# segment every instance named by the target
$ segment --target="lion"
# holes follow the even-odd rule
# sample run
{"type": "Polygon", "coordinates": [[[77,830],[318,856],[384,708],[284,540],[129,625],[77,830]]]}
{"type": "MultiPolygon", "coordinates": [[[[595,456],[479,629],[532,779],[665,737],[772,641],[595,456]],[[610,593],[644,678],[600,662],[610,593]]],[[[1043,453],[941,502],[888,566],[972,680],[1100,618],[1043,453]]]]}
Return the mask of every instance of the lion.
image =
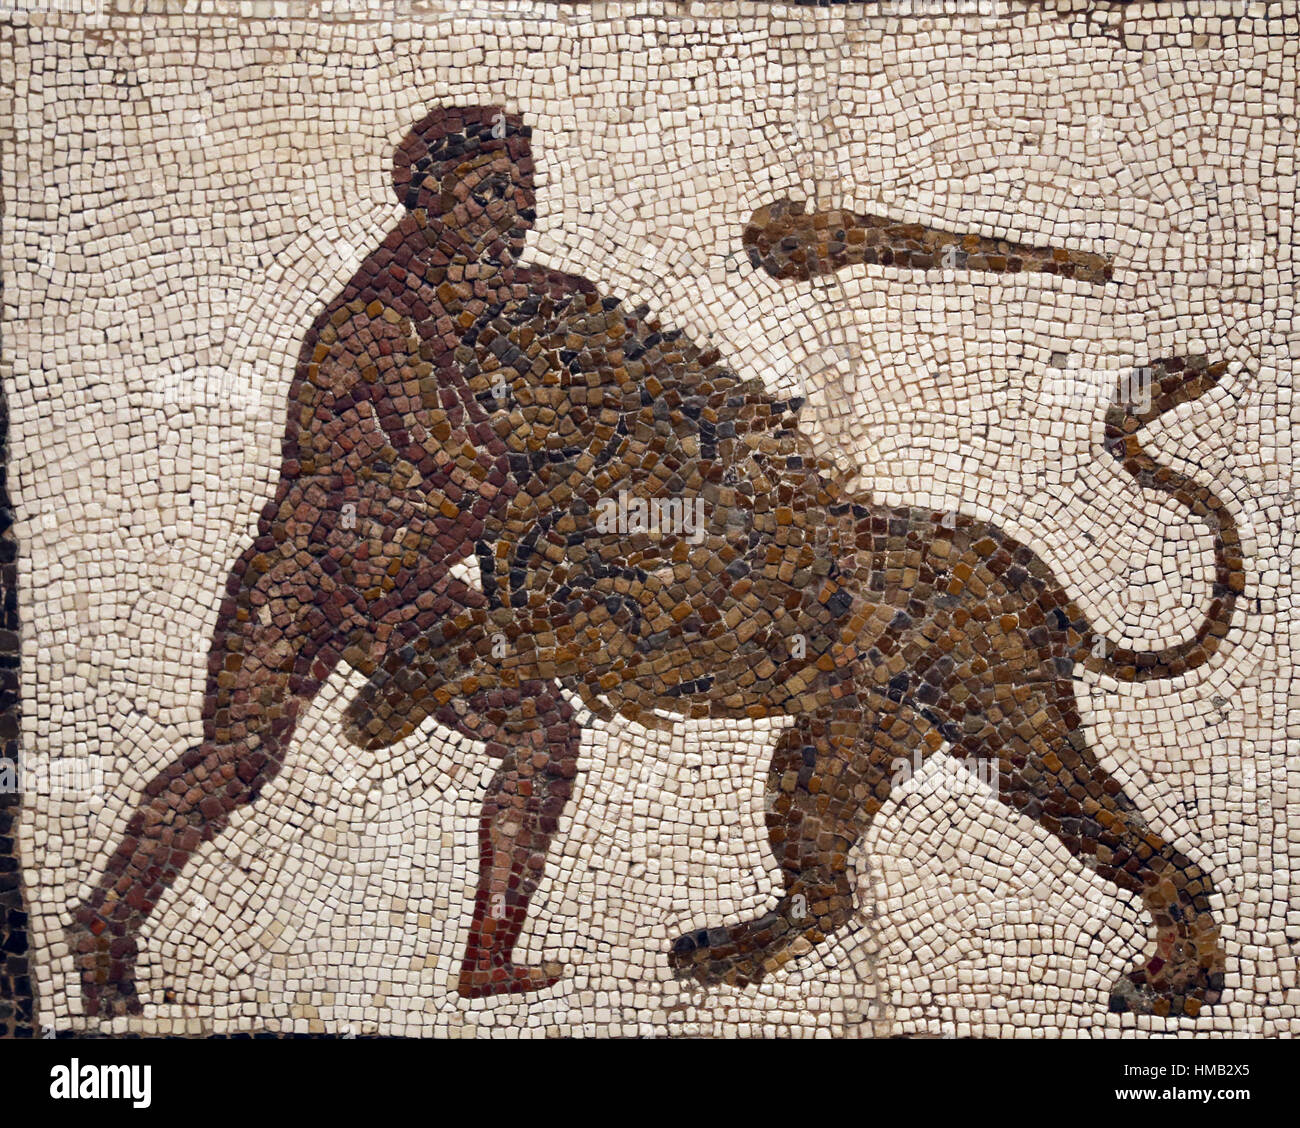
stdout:
{"type": "Polygon", "coordinates": [[[1210,604],[1194,636],[1156,652],[1109,644],[1035,552],[988,522],[912,506],[885,506],[846,491],[839,473],[791,423],[790,404],[717,371],[695,384],[661,385],[624,432],[615,457],[554,466],[543,476],[546,491],[518,498],[490,563],[493,607],[468,610],[381,667],[348,710],[356,741],[378,747],[487,684],[504,687],[549,677],[579,694],[595,712],[656,724],[665,716],[791,719],[775,748],[767,783],[766,822],[784,887],[775,908],[740,926],[695,929],[675,942],[669,958],[678,973],[709,983],[752,984],[844,926],[854,910],[848,855],[890,795],[898,763],[915,763],[943,749],[963,761],[993,763],[1000,801],[1039,822],[1099,876],[1140,897],[1155,926],[1154,953],[1114,987],[1111,1010],[1194,1015],[1222,991],[1224,958],[1209,874],[1151,828],[1117,780],[1101,766],[1080,716],[1076,677],[1081,669],[1131,682],[1176,677],[1206,662],[1224,643],[1244,582],[1236,522],[1213,492],[1145,454],[1135,432],[1171,408],[1198,398],[1220,381],[1227,366],[1169,359],[1153,364],[1158,393],[1149,408],[1116,402],[1106,414],[1106,449],[1144,488],[1173,494],[1214,533],[1215,576],[1210,604]],[[615,491],[642,497],[700,496],[707,516],[705,534],[602,529],[601,502],[615,491]]]}

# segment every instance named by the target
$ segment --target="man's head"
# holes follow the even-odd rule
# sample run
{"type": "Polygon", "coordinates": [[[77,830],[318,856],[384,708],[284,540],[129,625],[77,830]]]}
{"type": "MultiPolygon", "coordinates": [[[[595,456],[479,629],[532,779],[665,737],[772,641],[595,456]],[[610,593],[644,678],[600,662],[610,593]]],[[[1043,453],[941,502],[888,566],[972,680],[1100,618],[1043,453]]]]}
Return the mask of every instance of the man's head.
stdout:
{"type": "Polygon", "coordinates": [[[393,184],[398,198],[426,228],[431,241],[441,243],[450,255],[473,261],[503,262],[517,260],[535,216],[529,129],[517,114],[506,114],[499,106],[437,108],[413,127],[394,153],[393,184]]]}

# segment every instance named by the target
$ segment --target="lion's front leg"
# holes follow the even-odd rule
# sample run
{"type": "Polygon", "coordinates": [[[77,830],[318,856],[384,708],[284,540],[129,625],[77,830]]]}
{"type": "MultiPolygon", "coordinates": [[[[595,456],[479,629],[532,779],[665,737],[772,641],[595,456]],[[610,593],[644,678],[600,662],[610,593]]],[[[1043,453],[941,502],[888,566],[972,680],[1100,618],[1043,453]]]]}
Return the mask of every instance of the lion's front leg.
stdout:
{"type": "Polygon", "coordinates": [[[872,693],[854,709],[843,708],[803,718],[782,736],[776,747],[768,779],[766,818],[771,846],[781,867],[784,890],[775,908],[756,919],[733,926],[704,929],[683,935],[674,945],[669,959],[677,975],[707,983],[751,984],[814,947],[850,920],[854,907],[848,855],[889,795],[896,759],[912,764],[914,751],[927,756],[943,744],[934,729],[907,706],[872,693]]]}

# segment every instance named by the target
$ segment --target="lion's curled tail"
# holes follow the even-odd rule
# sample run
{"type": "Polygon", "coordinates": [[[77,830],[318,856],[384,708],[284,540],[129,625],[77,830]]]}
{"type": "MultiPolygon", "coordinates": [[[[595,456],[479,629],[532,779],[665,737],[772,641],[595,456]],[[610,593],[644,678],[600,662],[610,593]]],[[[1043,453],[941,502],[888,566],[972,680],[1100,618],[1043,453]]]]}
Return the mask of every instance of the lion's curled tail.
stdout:
{"type": "Polygon", "coordinates": [[[1143,426],[1182,403],[1194,400],[1216,385],[1227,370],[1227,363],[1208,364],[1204,358],[1173,358],[1152,363],[1149,393],[1138,406],[1126,392],[1124,380],[1105,417],[1105,448],[1142,487],[1166,492],[1188,507],[1190,515],[1209,527],[1214,540],[1214,577],[1211,603],[1194,637],[1156,652],[1116,647],[1086,625],[1073,658],[1089,670],[1122,680],[1139,681],[1175,677],[1196,668],[1216,653],[1231,628],[1238,599],[1244,589],[1244,570],[1237,524],[1225,503],[1208,488],[1176,470],[1158,463],[1142,449],[1136,432],[1143,426]]]}

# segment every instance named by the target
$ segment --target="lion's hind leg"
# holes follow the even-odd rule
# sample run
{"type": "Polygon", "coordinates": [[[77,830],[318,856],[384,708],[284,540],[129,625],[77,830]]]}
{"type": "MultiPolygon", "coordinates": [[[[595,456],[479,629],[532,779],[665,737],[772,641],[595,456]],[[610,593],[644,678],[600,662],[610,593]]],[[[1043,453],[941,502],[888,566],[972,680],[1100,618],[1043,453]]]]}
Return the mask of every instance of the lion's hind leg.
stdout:
{"type": "Polygon", "coordinates": [[[1001,714],[988,730],[977,753],[995,757],[999,767],[998,792],[1001,801],[1039,822],[1101,877],[1140,897],[1155,926],[1153,952],[1111,989],[1110,1011],[1196,1016],[1202,1006],[1217,1003],[1223,987],[1224,957],[1219,928],[1209,905],[1214,890],[1209,874],[1151,828],[1121,786],[1100,764],[1090,747],[1076,707],[1074,680],[1064,677],[1022,685],[1001,697],[1001,714]]]}

